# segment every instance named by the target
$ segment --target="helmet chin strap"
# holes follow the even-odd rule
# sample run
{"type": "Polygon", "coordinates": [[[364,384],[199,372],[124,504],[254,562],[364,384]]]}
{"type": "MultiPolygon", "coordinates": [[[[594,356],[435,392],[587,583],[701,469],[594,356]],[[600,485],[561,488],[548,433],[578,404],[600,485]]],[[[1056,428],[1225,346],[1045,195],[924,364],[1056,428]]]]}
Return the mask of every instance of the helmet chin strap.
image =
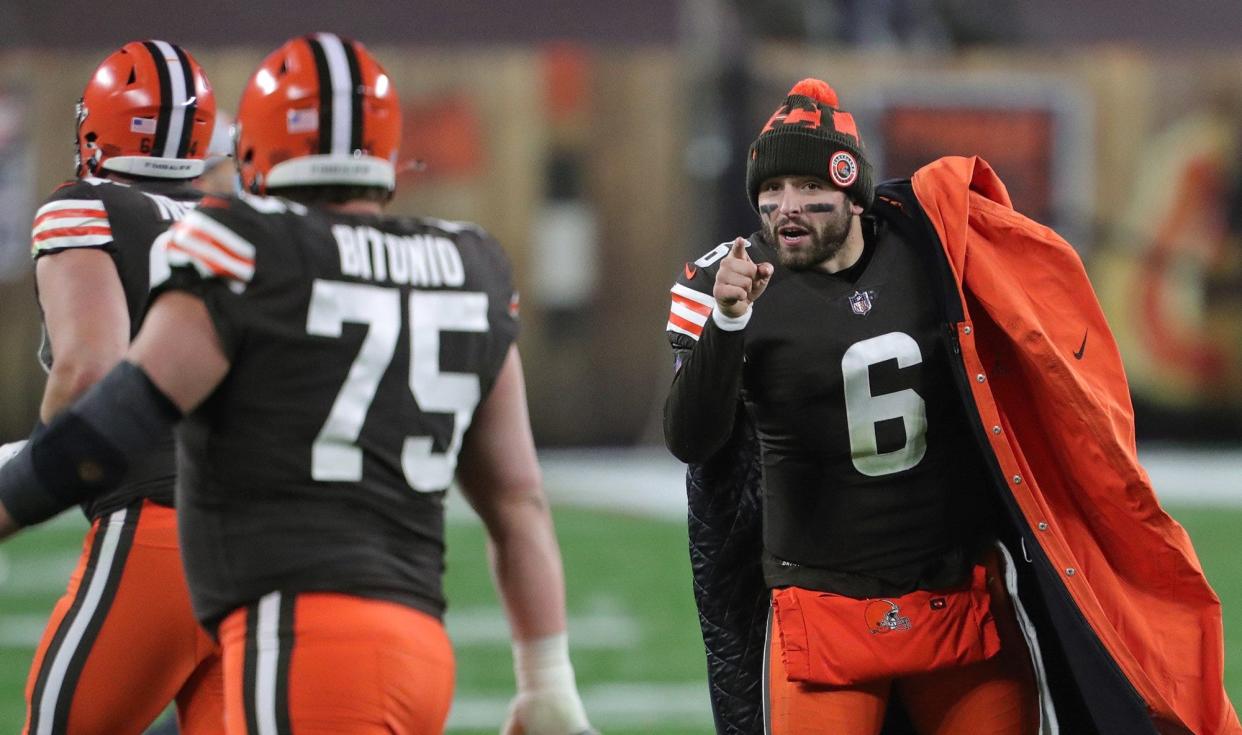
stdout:
{"type": "MultiPolygon", "coordinates": [[[[90,175],[95,176],[100,173],[100,159],[101,151],[94,147],[90,156],[84,161],[86,172],[90,175]]],[[[80,159],[80,153],[75,157],[80,159]]],[[[79,171],[83,168],[80,165],[79,171]]]]}
{"type": "Polygon", "coordinates": [[[89,159],[84,162],[82,156],[82,148],[81,129],[87,115],[87,110],[85,106],[84,98],[80,97],[74,106],[75,127],[74,150],[73,156],[75,176],[81,176],[85,166],[92,174],[94,170],[89,164],[89,159]]]}

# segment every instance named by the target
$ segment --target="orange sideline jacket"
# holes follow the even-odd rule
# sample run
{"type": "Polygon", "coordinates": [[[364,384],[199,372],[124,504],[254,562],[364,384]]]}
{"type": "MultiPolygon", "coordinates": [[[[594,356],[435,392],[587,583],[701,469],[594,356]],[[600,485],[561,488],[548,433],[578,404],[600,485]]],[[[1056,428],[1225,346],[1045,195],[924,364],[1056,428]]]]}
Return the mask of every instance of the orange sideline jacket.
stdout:
{"type": "Polygon", "coordinates": [[[1220,601],[1208,584],[1186,531],[1163,511],[1136,454],[1133,413],[1121,358],[1077,253],[1053,231],[1015,212],[1002,182],[982,158],[947,157],[920,169],[912,179],[914,194],[940,240],[958,288],[963,318],[954,325],[982,433],[1026,526],[1022,537],[1034,540],[1085,624],[1144,703],[1159,733],[1238,734],[1242,728],[1223,688],[1223,638],[1220,601]]]}

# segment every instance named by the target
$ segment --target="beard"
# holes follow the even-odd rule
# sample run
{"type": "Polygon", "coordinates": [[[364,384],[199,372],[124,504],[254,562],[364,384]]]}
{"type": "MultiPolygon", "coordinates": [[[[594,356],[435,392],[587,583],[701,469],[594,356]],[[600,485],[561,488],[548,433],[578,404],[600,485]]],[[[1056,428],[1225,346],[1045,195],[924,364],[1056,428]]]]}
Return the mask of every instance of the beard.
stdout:
{"type": "Polygon", "coordinates": [[[812,269],[836,255],[843,247],[851,228],[852,214],[847,206],[837,208],[818,228],[805,222],[787,219],[767,221],[763,230],[764,236],[776,252],[778,263],[787,268],[797,271],[812,269]],[[809,244],[793,250],[782,247],[779,232],[780,228],[792,225],[803,228],[809,233],[809,244]]]}

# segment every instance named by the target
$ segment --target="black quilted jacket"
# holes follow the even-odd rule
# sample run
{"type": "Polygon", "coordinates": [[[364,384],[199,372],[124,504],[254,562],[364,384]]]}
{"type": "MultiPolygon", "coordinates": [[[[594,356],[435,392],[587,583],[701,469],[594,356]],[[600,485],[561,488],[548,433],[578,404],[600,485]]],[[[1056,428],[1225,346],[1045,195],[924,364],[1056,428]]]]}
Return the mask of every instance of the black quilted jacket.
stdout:
{"type": "Polygon", "coordinates": [[[689,542],[695,595],[706,652],[709,690],[717,732],[723,735],[748,735],[762,732],[761,677],[766,620],[769,602],[761,571],[761,460],[751,423],[739,415],[731,441],[708,462],[689,466],[687,472],[689,542]]]}

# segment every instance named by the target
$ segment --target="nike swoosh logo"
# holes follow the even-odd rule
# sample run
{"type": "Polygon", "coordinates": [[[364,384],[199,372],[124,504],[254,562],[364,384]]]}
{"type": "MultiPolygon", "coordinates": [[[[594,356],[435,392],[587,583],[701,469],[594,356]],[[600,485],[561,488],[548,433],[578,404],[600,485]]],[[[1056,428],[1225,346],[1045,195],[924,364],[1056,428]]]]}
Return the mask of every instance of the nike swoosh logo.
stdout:
{"type": "Polygon", "coordinates": [[[687,262],[684,267],[684,274],[687,280],[692,280],[697,273],[697,267],[693,267],[687,262]]]}
{"type": "Polygon", "coordinates": [[[1084,355],[1088,332],[1085,329],[1083,339],[1081,344],[1078,350],[1073,353],[1074,357],[1078,360],[1082,360],[1084,355]]]}

